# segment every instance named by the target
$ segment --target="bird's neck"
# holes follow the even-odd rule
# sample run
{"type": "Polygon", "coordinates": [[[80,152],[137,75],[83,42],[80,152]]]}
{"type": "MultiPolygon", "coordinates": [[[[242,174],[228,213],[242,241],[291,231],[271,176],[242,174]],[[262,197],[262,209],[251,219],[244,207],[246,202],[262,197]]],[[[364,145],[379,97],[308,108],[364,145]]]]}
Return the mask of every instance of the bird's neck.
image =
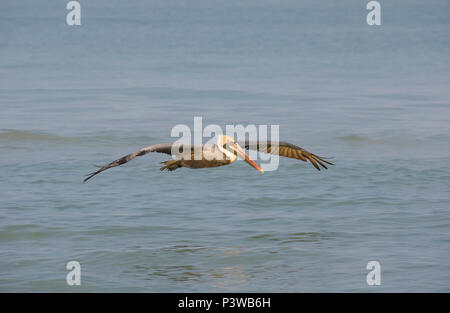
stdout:
{"type": "Polygon", "coordinates": [[[217,145],[218,149],[225,155],[225,159],[230,161],[230,163],[234,163],[232,162],[236,161],[237,157],[234,153],[231,152],[226,149],[223,148],[222,145],[217,145]]]}

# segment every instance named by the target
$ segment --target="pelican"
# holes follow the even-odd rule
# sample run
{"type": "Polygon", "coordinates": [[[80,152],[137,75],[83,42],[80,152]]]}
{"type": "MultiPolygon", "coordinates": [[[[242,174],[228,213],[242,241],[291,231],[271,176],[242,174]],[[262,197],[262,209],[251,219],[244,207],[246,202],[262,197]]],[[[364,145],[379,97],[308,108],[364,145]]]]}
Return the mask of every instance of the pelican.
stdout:
{"type": "MultiPolygon", "coordinates": [[[[162,162],[165,165],[160,168],[161,171],[166,170],[173,171],[181,167],[185,167],[194,169],[216,167],[230,164],[236,161],[237,157],[241,158],[251,166],[262,173],[265,173],[256,162],[250,158],[244,150],[232,137],[225,135],[219,135],[217,139],[216,143],[207,143],[195,149],[195,146],[184,145],[178,142],[172,143],[152,145],[141,149],[116,160],[87,175],[83,182],[85,182],[94,176],[110,168],[118,166],[128,162],[139,156],[154,152],[163,153],[174,156],[176,159],[162,162]]],[[[268,141],[263,143],[246,141],[243,145],[247,150],[256,150],[262,152],[301,160],[305,162],[308,160],[316,169],[320,171],[320,166],[327,170],[325,163],[333,166],[334,164],[293,144],[282,142],[272,142],[268,141]]]]}

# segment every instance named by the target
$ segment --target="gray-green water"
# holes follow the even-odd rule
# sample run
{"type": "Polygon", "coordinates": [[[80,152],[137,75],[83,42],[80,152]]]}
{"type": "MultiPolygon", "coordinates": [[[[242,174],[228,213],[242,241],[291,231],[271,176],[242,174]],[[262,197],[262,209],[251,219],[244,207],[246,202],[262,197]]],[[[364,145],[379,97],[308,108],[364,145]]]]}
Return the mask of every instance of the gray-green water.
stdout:
{"type": "Polygon", "coordinates": [[[367,26],[365,1],[82,1],[82,25],[76,28],[65,25],[65,1],[4,1],[0,3],[0,291],[182,291],[261,291],[286,292],[309,291],[450,291],[450,101],[450,26],[448,1],[382,1],[382,26],[367,26]],[[95,167],[150,144],[171,141],[170,130],[178,123],[193,125],[193,116],[203,116],[204,124],[279,124],[281,140],[290,141],[320,155],[334,156],[335,167],[318,173],[311,165],[282,158],[278,171],[261,174],[242,162],[217,169],[159,172],[160,162],[167,160],[167,155],[147,155],[119,168],[111,169],[83,185],[81,178],[95,167]],[[66,264],[73,259],[81,263],[81,287],[66,285],[66,264]],[[366,264],[373,259],[381,263],[381,286],[366,285],[366,264]]]}

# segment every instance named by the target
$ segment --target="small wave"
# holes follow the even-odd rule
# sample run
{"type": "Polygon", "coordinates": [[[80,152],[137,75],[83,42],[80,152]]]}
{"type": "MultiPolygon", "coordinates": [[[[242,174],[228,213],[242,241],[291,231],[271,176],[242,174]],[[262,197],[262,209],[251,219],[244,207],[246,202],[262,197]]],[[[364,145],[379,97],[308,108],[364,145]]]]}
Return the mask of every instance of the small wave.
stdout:
{"type": "Polygon", "coordinates": [[[380,144],[384,144],[389,142],[383,139],[375,139],[364,136],[358,135],[346,135],[348,136],[343,136],[337,137],[337,139],[348,142],[355,143],[363,143],[380,144]]]}
{"type": "Polygon", "coordinates": [[[70,137],[63,137],[49,134],[37,133],[30,132],[17,130],[0,130],[0,140],[11,141],[65,141],[70,140],[70,137]]]}
{"type": "MultiPolygon", "coordinates": [[[[93,142],[97,143],[101,142],[108,143],[118,143],[123,142],[141,144],[150,144],[153,142],[155,143],[159,140],[155,137],[143,135],[122,136],[112,135],[97,135],[67,136],[63,136],[45,133],[16,130],[0,129],[0,142],[6,142],[10,143],[15,142],[52,142],[75,143],[88,143],[93,142]]],[[[1,148],[18,149],[23,149],[23,147],[17,147],[13,145],[8,145],[1,148]]]]}
{"type": "Polygon", "coordinates": [[[447,136],[437,136],[405,134],[393,134],[389,135],[381,135],[374,137],[365,136],[359,135],[349,135],[337,137],[335,138],[347,144],[356,146],[371,145],[394,147],[398,150],[400,148],[411,148],[416,149],[420,147],[422,149],[427,149],[432,148],[437,145],[440,145],[447,141],[449,137],[447,136]]]}
{"type": "Polygon", "coordinates": [[[256,235],[250,237],[250,239],[258,240],[262,240],[277,241],[283,244],[295,242],[318,242],[322,240],[331,237],[327,234],[323,234],[316,232],[302,232],[298,233],[278,234],[268,233],[264,233],[256,235]]]}
{"type": "Polygon", "coordinates": [[[0,146],[0,150],[19,150],[30,151],[30,149],[25,147],[15,146],[11,145],[7,145],[5,146],[0,146]]]}

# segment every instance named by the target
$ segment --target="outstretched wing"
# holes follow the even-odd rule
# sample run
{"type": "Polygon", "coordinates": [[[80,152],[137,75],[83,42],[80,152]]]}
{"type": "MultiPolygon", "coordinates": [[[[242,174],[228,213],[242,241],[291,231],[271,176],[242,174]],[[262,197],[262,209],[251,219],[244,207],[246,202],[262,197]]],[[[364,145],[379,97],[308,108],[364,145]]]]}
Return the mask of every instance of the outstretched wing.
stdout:
{"type": "Polygon", "coordinates": [[[102,167],[98,170],[94,172],[87,175],[88,177],[82,181],[85,182],[94,176],[110,168],[118,166],[128,162],[134,159],[135,157],[144,155],[151,152],[156,152],[163,153],[171,155],[172,143],[166,144],[158,144],[147,147],[118,159],[102,167]]]}
{"type": "Polygon", "coordinates": [[[320,171],[319,163],[323,168],[327,169],[327,167],[324,163],[331,165],[335,165],[330,162],[323,159],[323,158],[311,153],[304,149],[292,144],[284,142],[274,142],[268,141],[263,143],[257,142],[252,142],[246,141],[244,145],[246,149],[255,150],[262,152],[301,160],[305,162],[309,160],[312,165],[318,170],[320,171]]]}

